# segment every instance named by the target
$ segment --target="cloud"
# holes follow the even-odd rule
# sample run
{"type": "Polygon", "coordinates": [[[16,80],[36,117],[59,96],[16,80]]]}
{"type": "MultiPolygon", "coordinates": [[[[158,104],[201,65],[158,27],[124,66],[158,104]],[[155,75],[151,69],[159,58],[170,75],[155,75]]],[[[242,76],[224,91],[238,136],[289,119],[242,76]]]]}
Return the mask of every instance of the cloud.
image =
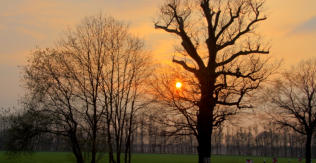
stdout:
{"type": "Polygon", "coordinates": [[[17,104],[17,101],[22,94],[21,93],[23,92],[23,88],[18,86],[20,85],[19,81],[20,81],[19,75],[17,75],[21,70],[17,67],[8,65],[0,64],[0,89],[1,90],[0,97],[0,110],[2,106],[3,108],[10,107],[17,104]]]}
{"type": "Polygon", "coordinates": [[[35,38],[28,34],[21,30],[23,30],[24,29],[12,28],[5,28],[7,29],[0,30],[0,44],[2,48],[0,50],[0,54],[1,54],[0,58],[4,55],[10,54],[14,52],[27,49],[30,47],[34,46],[34,45],[36,42],[35,38]]]}
{"type": "Polygon", "coordinates": [[[309,33],[313,32],[312,33],[316,32],[316,16],[315,16],[310,19],[304,22],[295,28],[292,33],[297,34],[305,33],[309,33]]]}

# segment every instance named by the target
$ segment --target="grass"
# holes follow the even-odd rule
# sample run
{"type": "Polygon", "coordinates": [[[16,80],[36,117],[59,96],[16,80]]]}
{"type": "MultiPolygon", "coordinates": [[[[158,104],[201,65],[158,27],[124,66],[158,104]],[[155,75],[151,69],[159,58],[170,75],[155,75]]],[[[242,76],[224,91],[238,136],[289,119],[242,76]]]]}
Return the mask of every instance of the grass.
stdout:
{"type": "MultiPolygon", "coordinates": [[[[3,153],[5,152],[0,152],[0,163],[71,163],[75,162],[73,157],[71,153],[63,152],[41,152],[35,153],[31,155],[24,155],[24,156],[8,158],[9,157],[3,153]]],[[[134,154],[132,157],[132,162],[135,163],[197,163],[197,155],[184,155],[162,154],[134,154]]],[[[234,156],[220,156],[216,155],[212,157],[212,163],[245,163],[245,159],[252,159],[256,163],[263,163],[263,157],[256,157],[234,156]]],[[[278,163],[288,163],[289,159],[291,163],[298,163],[298,160],[293,158],[292,159],[286,158],[278,158],[278,163]]],[[[266,158],[266,163],[272,163],[272,158],[266,158]]],[[[101,162],[103,163],[108,162],[105,157],[101,162]]],[[[313,162],[316,162],[314,159],[313,162]]]]}

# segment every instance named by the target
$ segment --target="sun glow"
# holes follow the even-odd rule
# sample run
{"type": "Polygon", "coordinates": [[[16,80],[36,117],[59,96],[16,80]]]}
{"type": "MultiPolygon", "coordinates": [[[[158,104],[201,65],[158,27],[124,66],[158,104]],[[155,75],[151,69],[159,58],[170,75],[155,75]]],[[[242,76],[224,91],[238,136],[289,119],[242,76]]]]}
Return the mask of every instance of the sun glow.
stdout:
{"type": "Polygon", "coordinates": [[[182,83],[180,82],[176,82],[176,88],[179,89],[182,87],[182,83]]]}

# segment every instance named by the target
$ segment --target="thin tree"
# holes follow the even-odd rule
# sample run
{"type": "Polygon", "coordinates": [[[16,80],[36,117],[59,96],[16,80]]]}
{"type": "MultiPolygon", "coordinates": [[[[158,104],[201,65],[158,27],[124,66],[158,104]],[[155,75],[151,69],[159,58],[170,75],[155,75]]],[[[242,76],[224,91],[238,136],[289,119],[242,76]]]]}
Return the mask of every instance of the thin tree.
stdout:
{"type": "Polygon", "coordinates": [[[304,61],[300,63],[300,64],[287,71],[282,74],[281,78],[275,81],[273,85],[267,92],[267,98],[271,104],[271,116],[277,124],[286,127],[293,129],[294,131],[303,135],[306,137],[305,142],[305,146],[306,156],[305,154],[306,163],[311,163],[311,148],[312,138],[316,128],[316,60],[304,61]]]}
{"type": "Polygon", "coordinates": [[[137,119],[136,115],[138,114],[139,110],[144,108],[147,104],[143,98],[144,92],[144,82],[151,72],[151,69],[149,65],[150,59],[144,49],[144,42],[138,38],[131,35],[126,24],[113,20],[109,20],[110,27],[107,31],[108,33],[107,44],[109,48],[107,52],[108,56],[106,57],[107,63],[101,76],[102,82],[100,90],[102,106],[105,110],[104,118],[106,122],[107,137],[107,141],[109,148],[109,162],[121,163],[121,153],[124,153],[124,162],[131,162],[131,145],[133,140],[132,137],[133,133],[136,128],[135,124],[137,119]],[[114,158],[114,148],[116,155],[116,162],[114,158]]]}
{"type": "MultiPolygon", "coordinates": [[[[198,81],[198,91],[200,96],[197,102],[198,110],[196,127],[197,133],[199,159],[199,163],[203,163],[210,162],[211,144],[211,138],[213,127],[218,120],[214,116],[214,108],[219,105],[228,106],[236,106],[239,108],[246,108],[251,106],[244,102],[244,100],[248,93],[259,87],[260,83],[265,80],[269,73],[265,67],[266,63],[259,55],[270,53],[269,50],[255,33],[255,28],[258,23],[266,20],[266,16],[262,15],[264,1],[252,0],[238,0],[234,1],[218,0],[197,0],[193,1],[183,0],[166,0],[166,3],[161,7],[158,19],[155,23],[155,28],[177,36],[181,41],[181,46],[177,47],[177,52],[184,55],[180,60],[175,58],[171,61],[181,66],[185,70],[191,73],[194,78],[198,81]]],[[[218,118],[225,120],[225,115],[218,118]]]]}

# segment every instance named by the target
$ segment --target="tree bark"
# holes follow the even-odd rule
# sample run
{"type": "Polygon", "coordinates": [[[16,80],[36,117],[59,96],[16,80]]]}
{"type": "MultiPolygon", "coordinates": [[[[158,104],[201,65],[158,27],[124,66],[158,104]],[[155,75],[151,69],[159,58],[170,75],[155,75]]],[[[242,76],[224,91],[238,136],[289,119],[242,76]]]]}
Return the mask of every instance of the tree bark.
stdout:
{"type": "Polygon", "coordinates": [[[84,163],[84,162],[80,146],[79,145],[78,140],[75,134],[74,133],[70,133],[71,136],[70,137],[72,145],[72,150],[76,158],[76,162],[79,163],[84,163]]]}
{"type": "Polygon", "coordinates": [[[91,163],[96,163],[96,150],[97,152],[96,147],[96,131],[93,131],[93,136],[92,145],[91,156],[92,154],[91,163]]]}
{"type": "Polygon", "coordinates": [[[210,163],[211,147],[211,141],[212,129],[211,125],[207,125],[206,123],[208,123],[208,120],[204,114],[209,113],[205,111],[204,113],[202,110],[198,116],[198,134],[199,132],[198,141],[199,145],[198,145],[199,163],[210,163]]]}
{"type": "Polygon", "coordinates": [[[306,163],[311,163],[311,148],[312,134],[311,133],[307,133],[306,145],[305,158],[306,163]]]}
{"type": "Polygon", "coordinates": [[[96,163],[96,156],[97,150],[96,146],[97,132],[97,128],[96,113],[96,106],[94,109],[94,115],[93,124],[92,133],[93,131],[92,136],[93,136],[92,139],[92,144],[91,155],[92,153],[91,163],[96,163]]]}
{"type": "MultiPolygon", "coordinates": [[[[215,106],[215,104],[211,102],[210,97],[213,94],[207,93],[203,93],[204,91],[202,90],[202,94],[199,106],[199,112],[197,116],[198,122],[197,126],[198,132],[198,147],[199,163],[210,163],[211,149],[212,127],[212,111],[215,106]]],[[[209,92],[210,91],[206,91],[204,92],[209,92]]],[[[210,89],[205,89],[208,90],[210,89]]]]}
{"type": "Polygon", "coordinates": [[[110,124],[109,126],[110,122],[107,122],[108,126],[107,127],[108,136],[107,141],[109,149],[109,163],[115,163],[114,158],[113,152],[112,141],[112,137],[110,129],[110,124]]]}
{"type": "Polygon", "coordinates": [[[142,153],[146,152],[144,150],[144,131],[145,133],[144,126],[144,121],[143,117],[141,121],[140,136],[140,143],[141,147],[140,148],[140,152],[142,153]]]}

